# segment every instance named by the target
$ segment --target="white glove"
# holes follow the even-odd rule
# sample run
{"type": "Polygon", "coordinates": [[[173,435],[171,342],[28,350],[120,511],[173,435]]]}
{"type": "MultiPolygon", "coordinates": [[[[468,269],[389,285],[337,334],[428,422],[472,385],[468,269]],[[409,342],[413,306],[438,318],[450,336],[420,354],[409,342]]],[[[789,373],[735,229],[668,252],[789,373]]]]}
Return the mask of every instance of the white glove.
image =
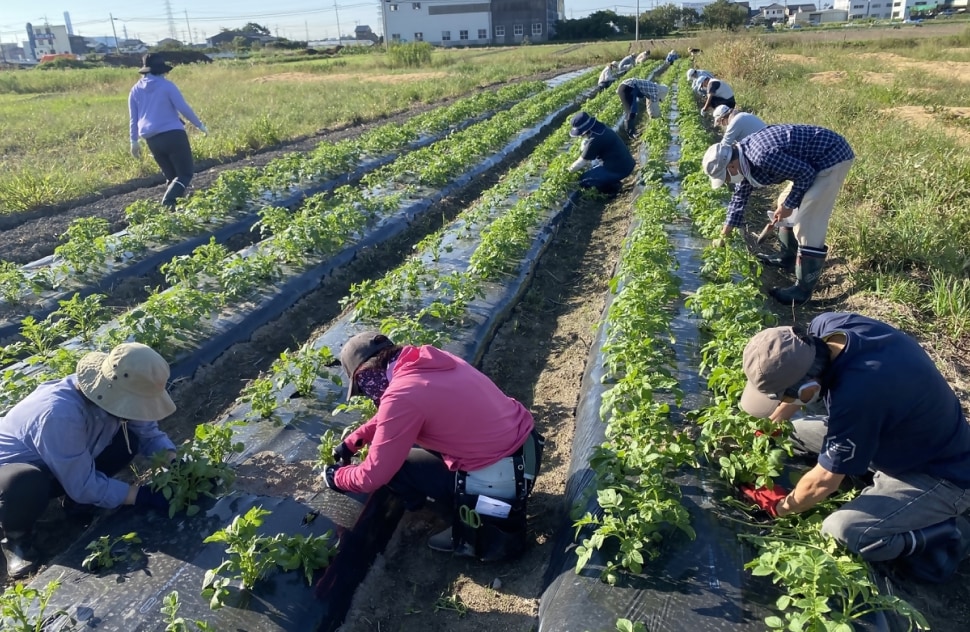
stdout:
{"type": "Polygon", "coordinates": [[[140,158],[141,152],[139,143],[136,141],[132,141],[130,145],[130,150],[131,156],[137,159],[140,158]]]}
{"type": "Polygon", "coordinates": [[[208,131],[207,127],[203,124],[201,124],[199,128],[199,129],[203,134],[207,136],[208,132],[208,131]]]}

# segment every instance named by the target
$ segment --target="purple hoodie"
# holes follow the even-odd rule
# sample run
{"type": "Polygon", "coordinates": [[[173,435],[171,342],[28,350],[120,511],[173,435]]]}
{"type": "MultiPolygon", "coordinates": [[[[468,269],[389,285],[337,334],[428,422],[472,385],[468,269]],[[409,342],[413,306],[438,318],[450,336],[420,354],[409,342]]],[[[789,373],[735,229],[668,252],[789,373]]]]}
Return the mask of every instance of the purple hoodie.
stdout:
{"type": "Polygon", "coordinates": [[[184,125],[179,117],[180,113],[196,127],[202,129],[202,123],[186,102],[177,87],[163,76],[147,74],[133,86],[129,96],[130,126],[131,141],[136,142],[139,137],[148,138],[164,132],[184,129],[184,125]]]}

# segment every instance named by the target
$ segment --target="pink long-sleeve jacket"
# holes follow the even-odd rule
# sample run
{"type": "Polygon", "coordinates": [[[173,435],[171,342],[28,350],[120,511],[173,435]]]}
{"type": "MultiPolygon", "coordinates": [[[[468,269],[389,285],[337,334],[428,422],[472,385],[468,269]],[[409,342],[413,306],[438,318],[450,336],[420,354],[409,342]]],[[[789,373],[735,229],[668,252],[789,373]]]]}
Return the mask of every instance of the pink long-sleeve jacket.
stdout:
{"type": "Polygon", "coordinates": [[[369,493],[389,482],[405,462],[411,448],[416,445],[441,454],[450,470],[474,471],[488,466],[514,453],[534,428],[533,416],[521,403],[507,396],[486,376],[457,356],[431,346],[405,346],[393,365],[389,386],[381,399],[378,413],[344,441],[354,452],[362,445],[371,444],[366,459],[361,465],[340,468],[335,475],[335,482],[341,490],[369,493]]]}

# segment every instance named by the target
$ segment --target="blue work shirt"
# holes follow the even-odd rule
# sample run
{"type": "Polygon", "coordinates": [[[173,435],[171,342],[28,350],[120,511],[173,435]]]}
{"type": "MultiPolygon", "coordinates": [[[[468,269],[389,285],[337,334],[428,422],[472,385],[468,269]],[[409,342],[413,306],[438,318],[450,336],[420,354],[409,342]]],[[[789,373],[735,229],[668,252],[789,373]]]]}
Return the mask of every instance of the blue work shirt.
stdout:
{"type": "Polygon", "coordinates": [[[817,463],[834,474],[862,475],[870,468],[891,475],[919,472],[946,479],[963,487],[970,487],[970,430],[958,399],[931,359],[916,340],[885,323],[852,313],[825,313],[813,319],[808,329],[811,335],[825,339],[837,333],[845,334],[847,344],[823,375],[823,399],[828,409],[828,430],[817,463]]]}
{"type": "Polygon", "coordinates": [[[127,424],[127,431],[137,436],[140,454],[150,456],[160,451],[175,450],[174,444],[154,421],[124,421],[108,413],[86,398],[77,386],[76,375],[40,384],[35,390],[0,419],[0,464],[26,463],[48,468],[71,499],[81,504],[92,504],[106,509],[123,505],[129,490],[129,484],[109,477],[95,469],[95,458],[110,445],[123,424],[127,424]]]}
{"type": "MultiPolygon", "coordinates": [[[[833,131],[818,126],[785,124],[769,126],[744,138],[737,143],[741,161],[747,164],[751,176],[762,186],[792,181],[793,185],[784,203],[788,209],[798,209],[805,194],[813,184],[818,173],[840,163],[854,158],[854,153],[845,138],[833,131]]],[[[754,186],[746,179],[736,187],[728,207],[726,225],[733,227],[743,226],[743,212],[754,186]]]]}
{"type": "Polygon", "coordinates": [[[586,160],[591,161],[597,159],[601,160],[605,168],[624,177],[632,173],[636,164],[629,150],[622,140],[612,129],[597,121],[592,129],[587,133],[582,146],[581,157],[586,160]]]}

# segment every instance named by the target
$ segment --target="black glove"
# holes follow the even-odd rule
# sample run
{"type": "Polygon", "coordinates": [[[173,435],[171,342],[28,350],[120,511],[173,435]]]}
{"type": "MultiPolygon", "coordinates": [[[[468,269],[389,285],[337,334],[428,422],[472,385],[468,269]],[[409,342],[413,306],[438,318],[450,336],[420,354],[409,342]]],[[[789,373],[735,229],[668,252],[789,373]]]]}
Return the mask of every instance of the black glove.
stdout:
{"type": "Polygon", "coordinates": [[[335,472],[344,466],[335,464],[333,465],[328,465],[325,469],[323,477],[327,487],[337,492],[344,493],[344,491],[337,486],[335,482],[335,472]]]}
{"type": "Polygon", "coordinates": [[[354,453],[351,450],[343,441],[333,451],[331,456],[334,463],[339,463],[343,465],[350,465],[354,453]]]}
{"type": "Polygon", "coordinates": [[[153,509],[165,513],[169,512],[170,503],[160,491],[153,491],[150,485],[141,485],[138,490],[134,504],[134,506],[143,509],[153,509]]]}

